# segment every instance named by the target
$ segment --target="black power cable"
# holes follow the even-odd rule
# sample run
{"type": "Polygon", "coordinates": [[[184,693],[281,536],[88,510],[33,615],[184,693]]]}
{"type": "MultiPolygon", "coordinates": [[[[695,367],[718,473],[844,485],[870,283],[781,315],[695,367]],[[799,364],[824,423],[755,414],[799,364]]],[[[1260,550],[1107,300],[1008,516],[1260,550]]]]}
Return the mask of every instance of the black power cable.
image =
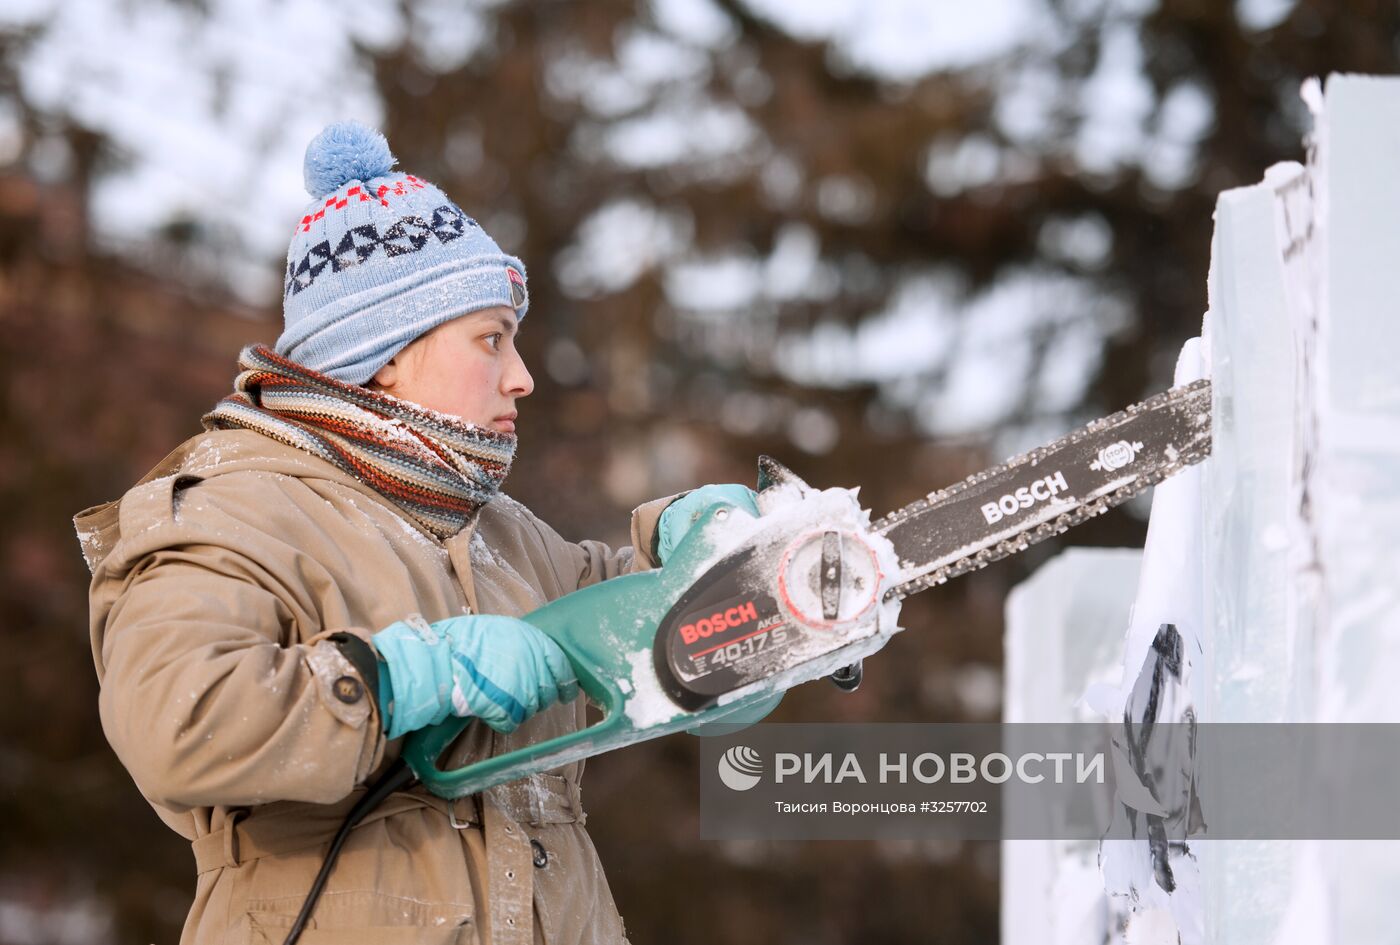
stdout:
{"type": "Polygon", "coordinates": [[[335,836],[305,901],[283,944],[295,945],[311,915],[327,881],[344,843],[352,829],[387,797],[396,791],[408,786],[415,780],[415,776],[404,760],[400,759],[394,762],[381,778],[374,784],[346,816],[335,836]]]}

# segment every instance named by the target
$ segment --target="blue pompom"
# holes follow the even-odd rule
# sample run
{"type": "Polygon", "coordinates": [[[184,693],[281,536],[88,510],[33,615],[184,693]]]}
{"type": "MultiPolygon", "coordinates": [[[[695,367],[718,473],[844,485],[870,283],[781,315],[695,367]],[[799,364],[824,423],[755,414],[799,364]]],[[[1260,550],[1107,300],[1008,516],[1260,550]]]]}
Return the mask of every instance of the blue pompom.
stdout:
{"type": "Polygon", "coordinates": [[[348,121],[329,125],[308,144],[304,164],[304,179],[307,190],[315,198],[324,198],[351,180],[367,181],[388,173],[396,162],[383,135],[357,122],[348,121]]]}

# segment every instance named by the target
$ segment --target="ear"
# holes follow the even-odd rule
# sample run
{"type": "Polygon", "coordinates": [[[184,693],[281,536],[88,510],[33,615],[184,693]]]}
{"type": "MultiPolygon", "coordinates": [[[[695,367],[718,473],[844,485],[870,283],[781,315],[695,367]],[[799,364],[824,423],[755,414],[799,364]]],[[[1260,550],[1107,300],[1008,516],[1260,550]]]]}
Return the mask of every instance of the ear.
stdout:
{"type": "Polygon", "coordinates": [[[376,386],[388,389],[393,387],[397,384],[399,372],[395,357],[391,359],[372,376],[371,383],[376,386]]]}

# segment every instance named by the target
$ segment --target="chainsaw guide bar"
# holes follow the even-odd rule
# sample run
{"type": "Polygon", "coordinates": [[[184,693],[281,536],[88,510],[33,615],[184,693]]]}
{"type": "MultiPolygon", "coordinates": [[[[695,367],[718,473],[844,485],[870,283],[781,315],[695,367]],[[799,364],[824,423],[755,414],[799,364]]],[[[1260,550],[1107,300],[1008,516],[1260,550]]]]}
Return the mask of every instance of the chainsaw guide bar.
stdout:
{"type": "Polygon", "coordinates": [[[885,593],[902,598],[977,569],[1065,531],[1120,504],[1209,455],[1211,447],[1211,384],[1207,378],[1160,393],[1117,413],[1095,421],[1055,441],[976,474],[891,513],[872,524],[872,530],[890,540],[898,552],[902,569],[898,584],[885,593]]]}

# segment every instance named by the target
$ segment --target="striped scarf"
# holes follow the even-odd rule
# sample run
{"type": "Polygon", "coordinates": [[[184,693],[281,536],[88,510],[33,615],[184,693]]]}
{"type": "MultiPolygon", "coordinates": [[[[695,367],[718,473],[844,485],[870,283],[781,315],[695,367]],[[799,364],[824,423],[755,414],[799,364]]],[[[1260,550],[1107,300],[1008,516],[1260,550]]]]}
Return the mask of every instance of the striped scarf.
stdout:
{"type": "Polygon", "coordinates": [[[288,360],[261,343],[242,349],[233,391],[201,418],[204,429],[249,428],[323,458],[374,488],[443,541],[460,531],[474,513],[496,495],[509,470],[516,446],[515,434],[497,432],[368,388],[347,384],[288,360]]]}

